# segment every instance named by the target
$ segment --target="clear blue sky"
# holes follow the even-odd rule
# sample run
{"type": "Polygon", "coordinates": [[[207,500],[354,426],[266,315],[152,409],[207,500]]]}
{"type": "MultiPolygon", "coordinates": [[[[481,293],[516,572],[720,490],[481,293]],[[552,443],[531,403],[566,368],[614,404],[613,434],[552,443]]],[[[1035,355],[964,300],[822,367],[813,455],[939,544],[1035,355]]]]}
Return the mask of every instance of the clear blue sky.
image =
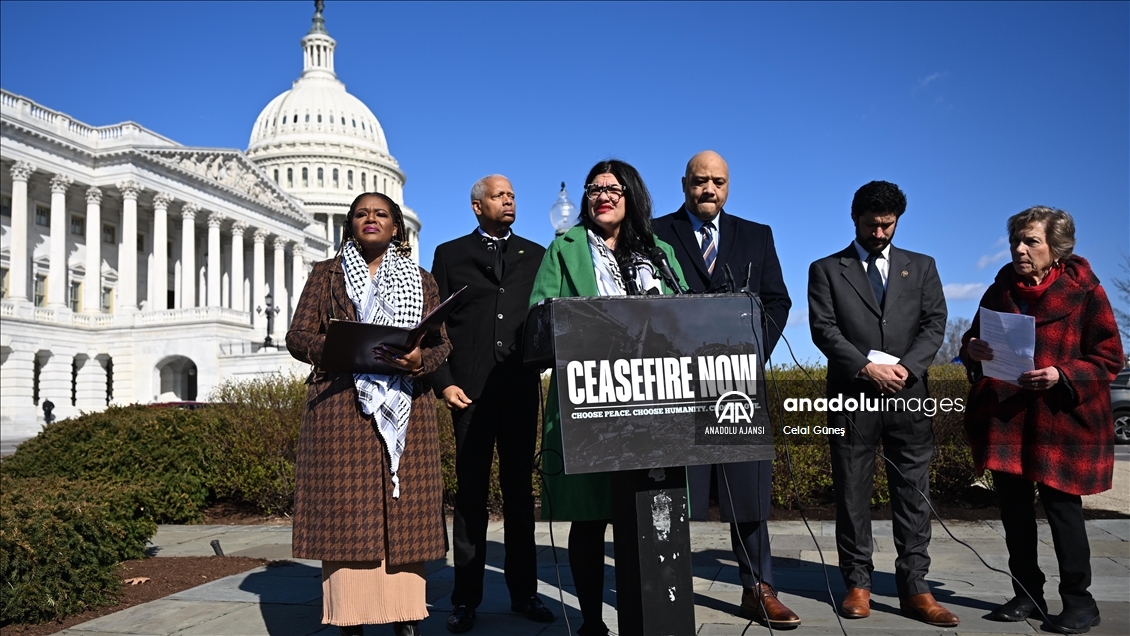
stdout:
{"type": "MultiPolygon", "coordinates": [[[[1102,280],[1127,276],[1118,267],[1130,249],[1130,7],[1129,3],[580,3],[346,3],[329,1],[325,13],[327,30],[337,41],[337,76],[380,118],[393,153],[409,177],[404,195],[423,220],[421,263],[429,267],[434,246],[473,229],[468,187],[482,174],[508,174],[519,196],[517,232],[546,245],[553,237],[547,214],[563,179],[576,203],[586,171],[600,158],[619,157],[639,168],[656,202],[656,215],[675,210],[683,200],[678,183],[688,157],[701,149],[717,149],[730,163],[732,185],[726,211],[772,225],[794,307],[787,335],[803,360],[820,359],[806,329],[807,264],[848,245],[853,233],[848,209],[855,189],[874,178],[899,183],[910,200],[894,243],[936,256],[952,317],[972,317],[981,292],[1006,260],[1006,217],[1036,203],[1060,207],[1076,216],[1079,253],[1090,260],[1102,280]]],[[[52,3],[0,2],[0,75],[3,87],[96,126],[131,120],[187,145],[245,148],[257,113],[302,72],[301,38],[309,28],[312,2],[52,3]]]]}

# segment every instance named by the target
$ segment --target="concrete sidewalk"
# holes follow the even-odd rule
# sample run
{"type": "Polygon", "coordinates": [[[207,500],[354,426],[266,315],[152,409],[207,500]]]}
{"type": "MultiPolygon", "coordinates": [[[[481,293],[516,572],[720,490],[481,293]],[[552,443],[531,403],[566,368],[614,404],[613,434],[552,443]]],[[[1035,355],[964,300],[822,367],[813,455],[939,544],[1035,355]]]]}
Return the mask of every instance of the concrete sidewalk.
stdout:
{"type": "MultiPolygon", "coordinates": [[[[315,561],[295,561],[256,569],[78,625],[59,633],[75,636],[165,635],[192,636],[337,636],[337,628],[321,625],[320,563],[315,561]]],[[[894,547],[889,520],[873,522],[876,542],[873,612],[869,619],[842,622],[849,634],[922,636],[929,634],[1040,634],[1041,621],[998,623],[984,619],[990,609],[1011,597],[1009,578],[986,568],[969,549],[955,542],[935,521],[930,552],[933,559],[929,579],[936,598],[961,617],[961,626],[951,629],[935,628],[900,616],[893,578],[894,547]]],[[[792,634],[841,635],[840,624],[829,605],[825,573],[837,602],[844,591],[837,569],[822,567],[817,544],[830,566],[836,564],[834,522],[811,522],[815,543],[802,522],[770,522],[776,579],[782,601],[800,615],[804,623],[792,634]]],[[[565,523],[552,524],[559,570],[555,568],[548,523],[537,524],[540,593],[559,618],[553,625],[537,624],[511,612],[502,571],[502,522],[490,524],[486,593],[473,634],[568,636],[559,601],[560,592],[574,633],[581,621],[564,548],[569,525],[565,523]]],[[[726,523],[691,523],[697,634],[714,636],[770,633],[767,629],[736,617],[741,590],[726,523]]],[[[1091,634],[1130,634],[1130,519],[1087,521],[1092,553],[1093,582],[1091,589],[1100,606],[1102,622],[1091,634]]],[[[153,541],[152,553],[159,557],[212,555],[211,540],[218,539],[227,555],[290,559],[291,527],[280,526],[161,526],[153,541]]],[[[451,560],[428,563],[427,594],[431,616],[421,624],[421,632],[434,636],[445,634],[453,574],[451,560]]],[[[975,547],[991,566],[1007,570],[1007,556],[1000,522],[953,522],[945,523],[957,538],[975,547]]],[[[1048,527],[1042,521],[1039,563],[1050,579],[1045,589],[1054,614],[1061,608],[1056,592],[1057,568],[1048,527]]],[[[616,632],[615,594],[609,590],[605,596],[605,621],[616,632]]],[[[614,561],[606,558],[606,589],[615,589],[614,561]]],[[[369,626],[366,635],[391,634],[389,626],[369,626]]],[[[613,548],[611,530],[605,540],[609,554],[613,548]]]]}

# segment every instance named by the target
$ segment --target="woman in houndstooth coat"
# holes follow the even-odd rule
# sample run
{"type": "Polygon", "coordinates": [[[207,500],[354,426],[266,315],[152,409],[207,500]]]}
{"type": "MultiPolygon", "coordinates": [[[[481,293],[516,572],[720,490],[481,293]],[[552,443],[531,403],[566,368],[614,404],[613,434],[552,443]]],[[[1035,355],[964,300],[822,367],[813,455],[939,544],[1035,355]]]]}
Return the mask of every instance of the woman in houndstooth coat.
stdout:
{"type": "Polygon", "coordinates": [[[355,199],[343,227],[342,248],[334,258],[315,264],[300,298],[286,341],[291,355],[312,365],[298,448],[293,545],[294,557],[323,560],[323,622],[340,626],[342,634],[359,634],[363,624],[393,623],[396,634],[417,634],[417,622],[427,616],[424,588],[424,563],[446,554],[446,533],[442,511],[442,487],[435,401],[430,392],[430,375],[451,351],[445,330],[430,333],[414,351],[376,349],[373,355],[403,372],[386,375],[327,373],[318,369],[331,318],[411,327],[440,303],[435,280],[411,260],[408,243],[395,241],[406,234],[400,207],[382,194],[366,193],[355,199]]]}

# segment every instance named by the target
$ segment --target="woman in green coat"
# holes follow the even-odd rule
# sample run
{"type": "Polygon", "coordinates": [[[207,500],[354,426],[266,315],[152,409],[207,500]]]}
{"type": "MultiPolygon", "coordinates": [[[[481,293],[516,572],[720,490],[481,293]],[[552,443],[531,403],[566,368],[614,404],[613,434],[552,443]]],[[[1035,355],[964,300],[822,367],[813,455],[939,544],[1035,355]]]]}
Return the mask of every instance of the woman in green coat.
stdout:
{"type": "MultiPolygon", "coordinates": [[[[651,227],[651,198],[638,172],[629,164],[616,160],[606,160],[590,169],[586,182],[579,223],[552,243],[545,255],[535,281],[531,297],[531,306],[547,298],[564,297],[613,296],[626,294],[673,293],[664,283],[646,255],[655,247],[661,248],[679,279],[683,276],[671,247],[654,236],[651,227]]],[[[541,501],[543,519],[571,521],[568,546],[570,563],[584,622],[578,632],[582,636],[603,636],[609,633],[601,617],[603,588],[604,535],[612,517],[609,474],[605,473],[566,475],[562,472],[560,418],[555,373],[551,382],[544,420],[543,470],[546,474],[546,488],[541,501]]]]}

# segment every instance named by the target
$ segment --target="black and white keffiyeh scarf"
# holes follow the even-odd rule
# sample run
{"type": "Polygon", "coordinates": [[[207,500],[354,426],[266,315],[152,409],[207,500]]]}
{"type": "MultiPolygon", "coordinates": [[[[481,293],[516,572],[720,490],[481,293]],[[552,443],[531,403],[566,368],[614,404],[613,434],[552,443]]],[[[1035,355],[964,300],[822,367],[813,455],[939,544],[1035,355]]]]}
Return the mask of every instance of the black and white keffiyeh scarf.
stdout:
{"type": "MultiPolygon", "coordinates": [[[[411,258],[401,256],[391,249],[386,252],[375,275],[370,279],[368,265],[352,241],[348,241],[342,251],[342,262],[346,280],[347,294],[354,306],[359,321],[372,324],[410,328],[415,327],[421,319],[423,310],[423,297],[421,276],[418,268],[411,258]]],[[[354,382],[363,412],[373,417],[388,452],[393,486],[393,497],[398,498],[400,493],[398,472],[399,461],[405,449],[406,432],[411,411],[413,387],[412,380],[405,374],[354,374],[354,382]]]]}
{"type": "MultiPolygon", "coordinates": [[[[626,287],[622,274],[613,252],[604,241],[590,229],[587,233],[590,251],[594,265],[594,273],[596,277],[599,296],[614,296],[627,294],[626,287]]],[[[652,264],[643,255],[633,254],[633,271],[638,287],[644,293],[653,288],[662,291],[652,264]]]]}

